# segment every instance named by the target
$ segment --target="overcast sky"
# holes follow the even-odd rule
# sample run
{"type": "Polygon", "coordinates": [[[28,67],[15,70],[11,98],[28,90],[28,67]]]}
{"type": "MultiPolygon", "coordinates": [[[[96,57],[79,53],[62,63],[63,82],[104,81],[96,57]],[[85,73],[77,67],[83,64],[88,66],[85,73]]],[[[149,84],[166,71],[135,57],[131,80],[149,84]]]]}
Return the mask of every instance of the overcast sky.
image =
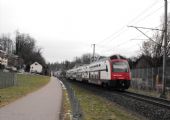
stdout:
{"type": "MultiPolygon", "coordinates": [[[[96,52],[101,55],[105,55],[120,54],[124,55],[128,57],[136,55],[140,52],[140,48],[142,44],[142,40],[132,40],[135,39],[145,39],[147,38],[135,29],[126,27],[129,25],[147,27],[155,28],[160,26],[160,18],[164,12],[164,0],[0,0],[0,34],[6,33],[10,34],[11,38],[14,36],[16,30],[18,30],[22,33],[27,33],[37,40],[37,45],[43,48],[43,55],[48,62],[53,62],[58,61],[60,62],[64,60],[73,60],[75,56],[80,56],[85,53],[92,53],[92,48],[91,44],[96,44],[96,52]]],[[[142,30],[150,36],[154,31],[149,30],[142,30]]]]}

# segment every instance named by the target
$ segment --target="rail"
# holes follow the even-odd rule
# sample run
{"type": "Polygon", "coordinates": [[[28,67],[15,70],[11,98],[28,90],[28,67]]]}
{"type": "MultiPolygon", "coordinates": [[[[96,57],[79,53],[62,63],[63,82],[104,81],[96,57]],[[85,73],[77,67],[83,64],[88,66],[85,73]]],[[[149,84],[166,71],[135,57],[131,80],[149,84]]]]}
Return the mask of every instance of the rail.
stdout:
{"type": "Polygon", "coordinates": [[[86,84],[78,82],[71,82],[71,84],[77,84],[75,85],[81,86],[81,88],[88,90],[99,96],[103,97],[110,101],[118,104],[122,106],[126,109],[135,113],[136,113],[141,116],[145,118],[143,119],[156,120],[170,120],[170,103],[168,100],[156,98],[148,96],[128,92],[124,91],[125,92],[111,90],[106,88],[102,88],[98,86],[90,84],[86,84]]]}
{"type": "Polygon", "coordinates": [[[164,108],[170,109],[170,101],[165,99],[153,97],[145,95],[135,93],[126,91],[125,92],[121,92],[121,94],[126,95],[128,97],[129,97],[139,100],[147,102],[151,104],[157,105],[161,107],[166,107],[164,108]]]}

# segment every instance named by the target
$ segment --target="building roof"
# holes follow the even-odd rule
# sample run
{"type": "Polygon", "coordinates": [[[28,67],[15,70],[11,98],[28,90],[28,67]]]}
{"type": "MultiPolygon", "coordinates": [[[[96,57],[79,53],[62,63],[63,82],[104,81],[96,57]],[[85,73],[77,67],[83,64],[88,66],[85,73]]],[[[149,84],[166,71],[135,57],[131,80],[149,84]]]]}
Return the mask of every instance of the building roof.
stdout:
{"type": "Polygon", "coordinates": [[[31,65],[37,64],[43,66],[37,62],[35,62],[32,64],[31,65]]]}

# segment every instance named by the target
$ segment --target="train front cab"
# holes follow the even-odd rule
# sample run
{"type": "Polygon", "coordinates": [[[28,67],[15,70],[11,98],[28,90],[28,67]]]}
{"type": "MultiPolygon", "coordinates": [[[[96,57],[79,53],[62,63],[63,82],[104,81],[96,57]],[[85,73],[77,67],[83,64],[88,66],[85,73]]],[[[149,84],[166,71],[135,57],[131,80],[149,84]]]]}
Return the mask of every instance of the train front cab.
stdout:
{"type": "Polygon", "coordinates": [[[111,74],[111,80],[109,84],[111,85],[108,85],[118,89],[128,89],[130,85],[131,75],[129,66],[127,60],[120,59],[116,59],[114,60],[110,60],[111,74]]]}

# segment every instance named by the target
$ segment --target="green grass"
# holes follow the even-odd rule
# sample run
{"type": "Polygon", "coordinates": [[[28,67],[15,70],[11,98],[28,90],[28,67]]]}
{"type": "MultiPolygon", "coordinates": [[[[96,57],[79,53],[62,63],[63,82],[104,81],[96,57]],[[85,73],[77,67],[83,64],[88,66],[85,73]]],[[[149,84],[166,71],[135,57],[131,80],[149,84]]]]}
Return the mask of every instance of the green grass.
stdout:
{"type": "Polygon", "coordinates": [[[71,120],[71,105],[69,99],[68,94],[66,90],[63,90],[63,99],[62,112],[62,119],[65,120],[71,120]]]}
{"type": "Polygon", "coordinates": [[[140,118],[139,118],[131,113],[130,113],[127,111],[122,107],[112,102],[111,102],[104,98],[96,95],[89,91],[79,87],[80,86],[73,85],[73,87],[78,98],[80,102],[81,107],[82,107],[85,120],[140,120],[140,118]]]}
{"type": "Polygon", "coordinates": [[[35,75],[27,75],[17,74],[17,84],[15,86],[2,89],[0,89],[0,107],[1,107],[21,97],[36,90],[40,88],[46,84],[47,84],[50,79],[50,77],[35,75]]]}

